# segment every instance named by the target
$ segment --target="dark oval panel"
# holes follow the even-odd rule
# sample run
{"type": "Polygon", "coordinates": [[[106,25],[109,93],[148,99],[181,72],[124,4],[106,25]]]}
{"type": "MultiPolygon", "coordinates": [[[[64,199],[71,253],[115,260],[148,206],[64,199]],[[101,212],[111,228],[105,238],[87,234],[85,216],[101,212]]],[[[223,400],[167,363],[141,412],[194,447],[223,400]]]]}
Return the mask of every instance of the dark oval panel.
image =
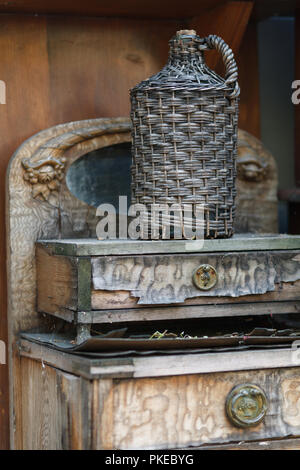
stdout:
{"type": "Polygon", "coordinates": [[[92,206],[97,207],[103,203],[112,203],[118,212],[119,196],[128,196],[128,206],[130,203],[130,177],[131,155],[131,143],[122,143],[97,149],[84,155],[75,161],[70,167],[66,176],[66,182],[69,190],[74,196],[92,206]]]}

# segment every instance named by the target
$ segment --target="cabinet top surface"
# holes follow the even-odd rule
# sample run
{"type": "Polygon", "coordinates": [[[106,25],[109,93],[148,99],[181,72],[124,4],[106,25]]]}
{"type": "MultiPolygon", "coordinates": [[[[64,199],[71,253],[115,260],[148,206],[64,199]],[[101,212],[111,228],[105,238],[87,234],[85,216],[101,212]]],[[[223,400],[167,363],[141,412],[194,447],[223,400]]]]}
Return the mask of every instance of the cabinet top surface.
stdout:
{"type": "Polygon", "coordinates": [[[41,240],[36,243],[39,245],[48,248],[52,254],[72,256],[90,256],[113,255],[160,254],[193,253],[226,252],[243,251],[254,251],[283,250],[300,249],[300,235],[272,234],[265,235],[249,234],[237,234],[231,238],[227,239],[201,240],[150,240],[110,239],[105,240],[89,239],[77,239],[41,240]]]}
{"type": "Polygon", "coordinates": [[[153,377],[222,372],[250,370],[277,369],[289,367],[299,367],[299,364],[294,362],[291,348],[269,348],[237,350],[229,350],[225,352],[207,352],[189,353],[187,349],[186,353],[172,354],[134,355],[129,350],[129,356],[98,358],[87,357],[57,350],[46,345],[36,343],[34,339],[35,334],[31,334],[33,341],[22,338],[19,345],[21,355],[72,373],[89,379],[111,377],[109,378],[153,377]]]}

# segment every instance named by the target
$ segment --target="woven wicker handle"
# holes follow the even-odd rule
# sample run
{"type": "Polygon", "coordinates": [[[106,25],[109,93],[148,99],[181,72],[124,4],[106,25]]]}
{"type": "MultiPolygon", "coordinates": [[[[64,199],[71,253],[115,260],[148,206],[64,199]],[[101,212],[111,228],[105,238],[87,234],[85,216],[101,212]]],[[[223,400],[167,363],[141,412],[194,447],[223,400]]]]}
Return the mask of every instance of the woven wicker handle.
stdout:
{"type": "Polygon", "coordinates": [[[226,70],[225,77],[225,83],[233,89],[232,93],[230,95],[231,98],[237,98],[240,93],[240,89],[237,81],[238,75],[238,70],[234,55],[232,51],[222,38],[218,36],[214,35],[210,35],[205,38],[204,42],[209,49],[216,49],[222,56],[223,61],[225,65],[226,70]]]}

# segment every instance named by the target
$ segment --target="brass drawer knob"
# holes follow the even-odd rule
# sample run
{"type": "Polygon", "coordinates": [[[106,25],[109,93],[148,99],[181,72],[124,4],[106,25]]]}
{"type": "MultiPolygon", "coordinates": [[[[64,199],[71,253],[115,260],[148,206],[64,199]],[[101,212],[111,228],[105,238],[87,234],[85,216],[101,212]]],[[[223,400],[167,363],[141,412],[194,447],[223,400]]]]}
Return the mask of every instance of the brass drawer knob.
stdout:
{"type": "Polygon", "coordinates": [[[268,408],[266,396],[264,392],[259,386],[251,384],[241,384],[234,387],[228,395],[226,401],[226,412],[229,419],[235,426],[244,428],[257,426],[264,418],[268,408]]]}
{"type": "Polygon", "coordinates": [[[208,264],[203,264],[198,267],[193,274],[193,281],[196,287],[202,290],[209,290],[215,286],[217,282],[217,273],[215,269],[215,268],[208,264]]]}

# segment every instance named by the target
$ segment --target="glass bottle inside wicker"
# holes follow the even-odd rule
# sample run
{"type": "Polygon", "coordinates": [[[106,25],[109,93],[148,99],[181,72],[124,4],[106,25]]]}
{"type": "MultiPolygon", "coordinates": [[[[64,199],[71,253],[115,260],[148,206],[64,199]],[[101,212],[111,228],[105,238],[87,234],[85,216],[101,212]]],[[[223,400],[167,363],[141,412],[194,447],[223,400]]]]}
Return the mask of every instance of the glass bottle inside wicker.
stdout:
{"type": "MultiPolygon", "coordinates": [[[[237,66],[231,49],[220,37],[213,35],[201,39],[194,30],[181,30],[170,41],[169,59],[165,67],[155,75],[135,86],[131,91],[132,147],[132,204],[144,204],[150,214],[152,205],[176,205],[182,208],[182,215],[185,205],[192,207],[195,215],[195,207],[201,205],[204,210],[204,238],[220,238],[232,236],[235,212],[237,133],[239,90],[237,79],[237,66]],[[226,70],[224,79],[207,67],[204,61],[203,52],[209,49],[216,49],[222,56],[226,70]]],[[[185,238],[183,219],[175,215],[175,222],[185,238]]],[[[163,238],[163,222],[160,222],[160,237],[163,238]]],[[[150,238],[149,233],[144,233],[143,238],[150,238]]]]}

